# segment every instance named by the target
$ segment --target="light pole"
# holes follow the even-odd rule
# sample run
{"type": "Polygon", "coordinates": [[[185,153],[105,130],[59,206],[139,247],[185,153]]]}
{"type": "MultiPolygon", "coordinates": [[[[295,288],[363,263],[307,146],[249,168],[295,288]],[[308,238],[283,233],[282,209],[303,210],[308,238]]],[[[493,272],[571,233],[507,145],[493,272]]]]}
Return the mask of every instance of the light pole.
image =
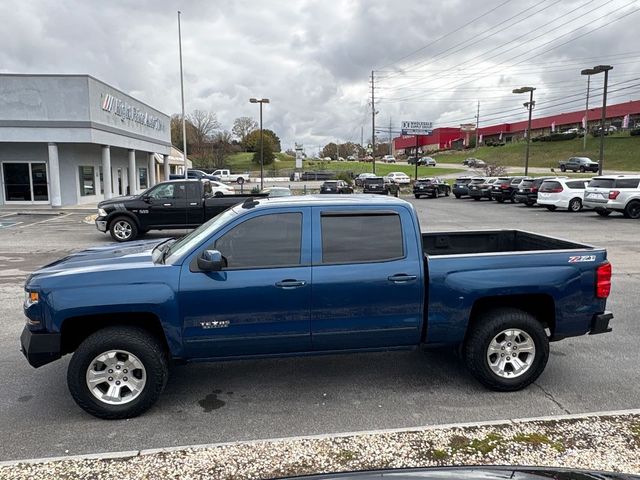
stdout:
{"type": "Polygon", "coordinates": [[[583,144],[583,150],[586,151],[586,146],[588,126],[588,108],[589,104],[590,82],[590,74],[586,77],[588,78],[586,95],[585,114],[585,119],[583,127],[584,127],[583,144]]]}
{"type": "Polygon", "coordinates": [[[614,68],[613,66],[607,65],[599,65],[589,69],[585,69],[581,71],[581,75],[588,75],[588,76],[604,72],[603,102],[601,113],[600,138],[599,161],[599,175],[603,175],[604,149],[604,137],[605,131],[606,109],[607,90],[608,82],[608,71],[614,68]]]}
{"type": "Polygon", "coordinates": [[[250,98],[250,103],[259,103],[260,105],[259,124],[260,122],[260,187],[262,191],[264,187],[263,152],[263,132],[262,111],[262,107],[264,103],[270,103],[270,99],[266,98],[259,99],[255,98],[250,98]]]}
{"type": "Polygon", "coordinates": [[[525,155],[525,176],[529,176],[528,175],[529,152],[531,133],[531,127],[532,111],[536,103],[533,100],[533,91],[537,88],[533,87],[522,87],[511,91],[515,94],[530,93],[530,98],[529,102],[525,102],[524,105],[529,110],[528,116],[527,139],[525,155]]]}

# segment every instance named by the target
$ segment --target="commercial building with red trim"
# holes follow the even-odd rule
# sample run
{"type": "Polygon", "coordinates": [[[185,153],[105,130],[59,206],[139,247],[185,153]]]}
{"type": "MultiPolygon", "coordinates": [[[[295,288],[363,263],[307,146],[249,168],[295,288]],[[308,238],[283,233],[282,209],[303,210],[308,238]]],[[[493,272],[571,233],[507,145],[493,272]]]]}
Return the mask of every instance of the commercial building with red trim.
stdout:
{"type": "MultiPolygon", "coordinates": [[[[585,115],[584,109],[572,112],[565,113],[532,119],[531,136],[547,135],[553,131],[562,131],[571,128],[582,128],[585,115]]],[[[461,128],[435,128],[432,136],[419,137],[418,142],[422,152],[450,148],[458,144],[462,144],[465,136],[461,128]]],[[[525,137],[527,126],[527,120],[517,122],[499,124],[480,128],[478,133],[481,138],[481,143],[498,140],[508,142],[525,137]]],[[[621,128],[627,116],[627,128],[631,128],[640,123],[640,99],[623,103],[607,106],[606,113],[606,123],[621,128]]],[[[402,136],[394,139],[394,151],[401,153],[413,152],[415,148],[415,136],[402,136]]],[[[601,107],[588,109],[587,120],[587,128],[598,127],[601,117],[601,107]]]]}

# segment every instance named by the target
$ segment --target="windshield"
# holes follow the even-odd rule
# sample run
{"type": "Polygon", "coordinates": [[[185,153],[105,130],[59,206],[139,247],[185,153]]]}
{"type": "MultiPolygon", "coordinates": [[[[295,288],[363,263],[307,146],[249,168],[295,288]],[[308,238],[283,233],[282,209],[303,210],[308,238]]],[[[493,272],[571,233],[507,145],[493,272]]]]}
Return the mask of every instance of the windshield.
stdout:
{"type": "Polygon", "coordinates": [[[235,209],[229,209],[214,217],[191,232],[173,243],[167,251],[165,255],[165,262],[173,259],[180,258],[185,254],[190,253],[192,249],[209,236],[216,230],[238,215],[235,209]]]}

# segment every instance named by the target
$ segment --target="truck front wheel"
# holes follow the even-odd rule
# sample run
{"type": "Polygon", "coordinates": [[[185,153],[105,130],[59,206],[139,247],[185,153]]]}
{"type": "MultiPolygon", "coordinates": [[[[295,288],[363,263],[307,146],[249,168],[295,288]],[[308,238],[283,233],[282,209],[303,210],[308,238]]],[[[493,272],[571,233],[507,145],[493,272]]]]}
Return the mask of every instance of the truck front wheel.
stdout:
{"type": "Polygon", "coordinates": [[[549,356],[549,341],[542,325],[533,315],[518,309],[505,308],[487,312],[481,315],[469,332],[463,348],[464,361],[471,374],[486,387],[498,391],[514,391],[522,389],[534,382],[544,370],[549,356]]]}
{"type": "Polygon", "coordinates": [[[134,417],[141,414],[154,404],[165,387],[168,376],[168,364],[166,355],[159,341],[145,330],[139,328],[114,326],[97,331],[82,342],[72,357],[67,371],[67,381],[69,390],[76,403],[87,412],[99,418],[108,419],[120,419],[134,417]]]}
{"type": "Polygon", "coordinates": [[[238,177],[236,181],[236,182],[238,182],[236,183],[241,185],[245,183],[245,179],[242,177],[238,177]]]}
{"type": "Polygon", "coordinates": [[[135,239],[138,235],[138,229],[136,223],[131,218],[124,216],[118,217],[112,220],[110,224],[110,233],[113,239],[119,242],[126,242],[135,239]]]}

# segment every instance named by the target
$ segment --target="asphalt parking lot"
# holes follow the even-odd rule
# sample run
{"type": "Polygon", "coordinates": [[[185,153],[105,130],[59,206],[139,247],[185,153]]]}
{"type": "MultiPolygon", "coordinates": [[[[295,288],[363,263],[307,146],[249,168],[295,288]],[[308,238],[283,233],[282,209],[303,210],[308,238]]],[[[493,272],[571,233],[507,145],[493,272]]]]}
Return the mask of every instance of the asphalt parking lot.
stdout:
{"type": "MultiPolygon", "coordinates": [[[[637,343],[640,279],[640,223],[617,215],[602,219],[594,213],[548,212],[544,209],[442,197],[409,201],[416,205],[424,231],[502,228],[517,228],[607,247],[614,267],[614,284],[608,307],[615,313],[612,334],[567,339],[551,345],[551,356],[546,371],[536,383],[524,391],[505,394],[486,391],[468,375],[452,351],[365,354],[227,362],[176,367],[159,403],[142,417],[124,421],[104,421],[93,418],[76,406],[66,388],[66,358],[35,370],[30,367],[18,349],[18,338],[24,322],[22,313],[23,283],[27,273],[74,250],[112,241],[83,221],[86,214],[70,213],[59,215],[13,215],[0,212],[0,340],[0,439],[0,460],[112,451],[350,431],[622,409],[639,408],[640,354],[637,343]]],[[[166,232],[151,232],[148,238],[165,238],[166,232]]]]}

